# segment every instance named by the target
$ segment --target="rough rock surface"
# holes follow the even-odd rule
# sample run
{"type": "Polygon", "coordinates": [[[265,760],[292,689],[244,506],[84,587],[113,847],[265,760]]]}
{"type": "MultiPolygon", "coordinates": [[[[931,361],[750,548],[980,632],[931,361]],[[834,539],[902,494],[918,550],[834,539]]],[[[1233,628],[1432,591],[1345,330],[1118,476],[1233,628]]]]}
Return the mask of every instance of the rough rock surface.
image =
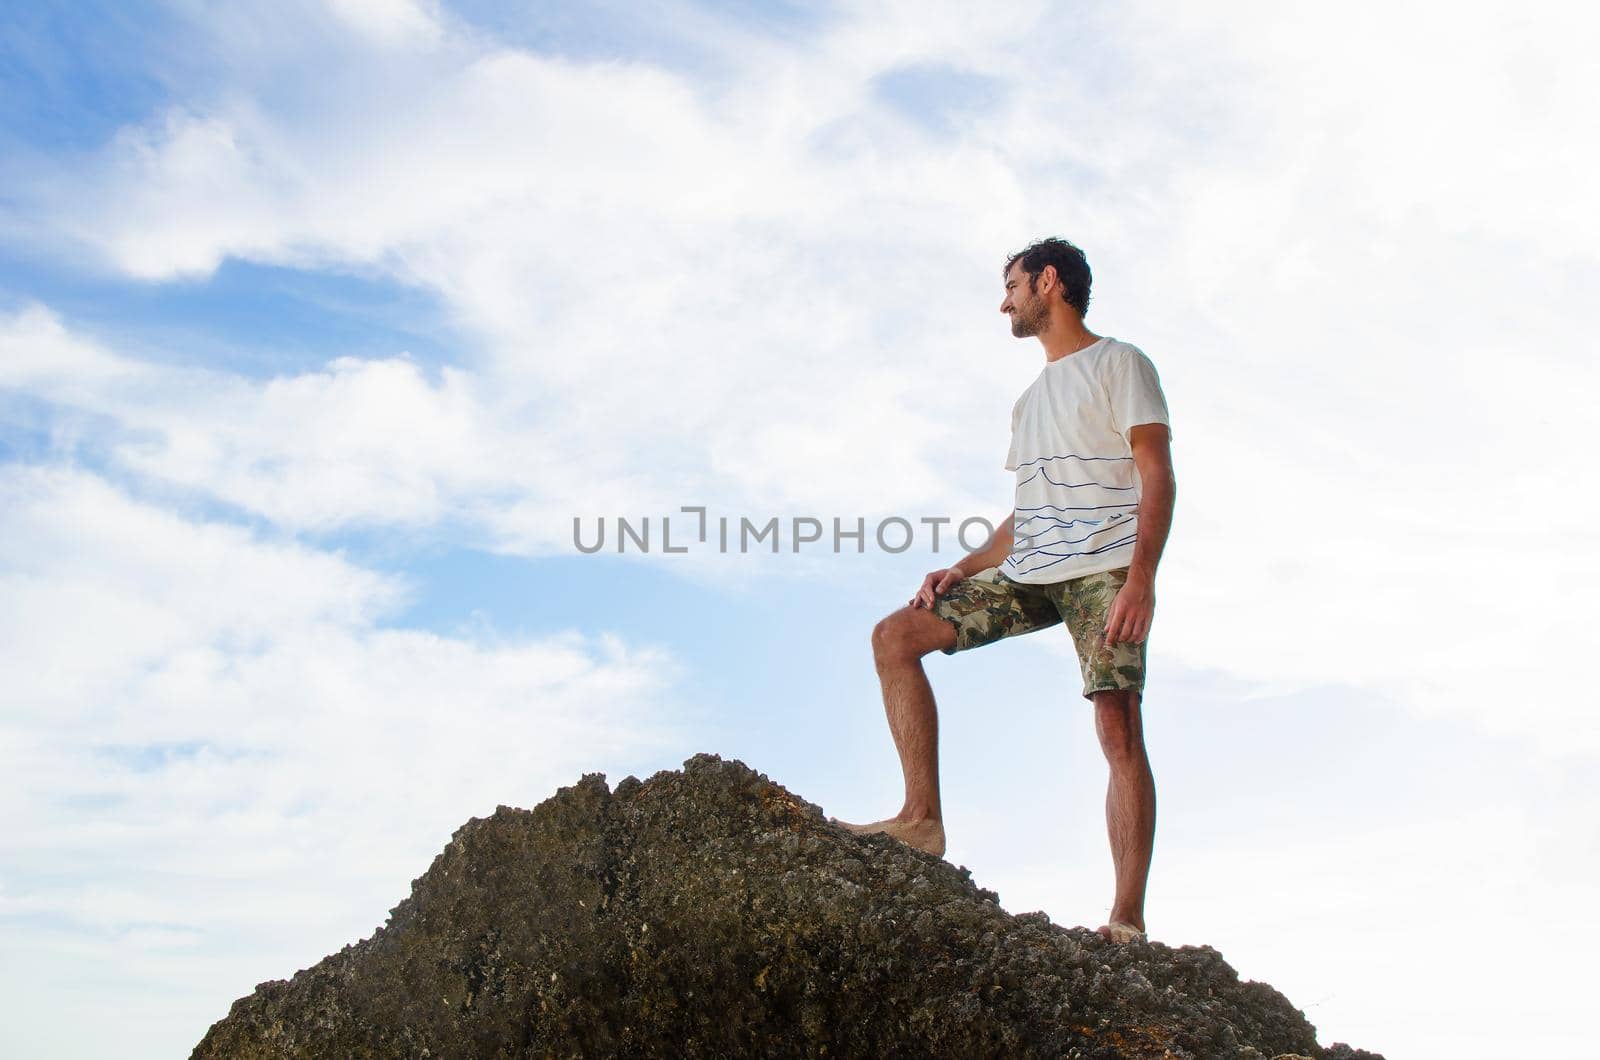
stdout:
{"type": "Polygon", "coordinates": [[[1242,981],[1213,948],[1108,943],[1089,930],[1056,927],[1041,912],[1010,916],[962,870],[882,836],[855,836],[828,823],[820,810],[738,762],[701,754],[644,782],[629,777],[610,792],[601,774],[590,774],[530,811],[505,808],[463,826],[378,932],[284,981],[263,983],[209,1030],[193,1057],[867,1056],[880,1057],[1374,1057],[1343,1045],[1321,1048],[1305,1016],[1268,985],[1242,981]]]}

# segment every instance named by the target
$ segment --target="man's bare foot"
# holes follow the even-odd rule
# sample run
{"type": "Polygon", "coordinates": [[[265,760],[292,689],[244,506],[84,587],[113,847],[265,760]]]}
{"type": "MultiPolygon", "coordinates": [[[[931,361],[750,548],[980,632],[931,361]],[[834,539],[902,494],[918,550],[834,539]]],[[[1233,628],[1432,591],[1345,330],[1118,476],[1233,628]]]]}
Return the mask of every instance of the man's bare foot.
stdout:
{"type": "Polygon", "coordinates": [[[908,845],[939,857],[943,856],[946,844],[945,833],[941,821],[930,819],[908,822],[891,819],[865,824],[853,824],[834,818],[832,822],[847,830],[859,834],[884,833],[908,845]]]}
{"type": "Polygon", "coordinates": [[[1113,921],[1096,929],[1097,933],[1115,943],[1124,943],[1132,941],[1146,941],[1145,931],[1136,925],[1117,921],[1113,921]]]}

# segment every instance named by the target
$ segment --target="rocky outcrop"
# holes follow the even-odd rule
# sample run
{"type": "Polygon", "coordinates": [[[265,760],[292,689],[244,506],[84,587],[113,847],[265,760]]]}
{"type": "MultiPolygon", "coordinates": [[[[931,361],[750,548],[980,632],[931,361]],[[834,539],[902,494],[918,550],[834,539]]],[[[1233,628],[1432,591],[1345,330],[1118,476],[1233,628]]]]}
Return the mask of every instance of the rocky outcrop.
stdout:
{"type": "Polygon", "coordinates": [[[529,811],[505,808],[463,826],[378,932],[284,981],[265,982],[213,1026],[192,1055],[232,1059],[260,1057],[791,1056],[951,1057],[1372,1057],[1343,1045],[1321,1048],[1307,1019],[1269,985],[1241,980],[1214,949],[1106,942],[1091,931],[1054,926],[1042,913],[1008,914],[962,870],[882,836],[855,836],[827,822],[820,810],[738,762],[702,755],[644,782],[628,777],[613,791],[594,773],[529,811]]]}

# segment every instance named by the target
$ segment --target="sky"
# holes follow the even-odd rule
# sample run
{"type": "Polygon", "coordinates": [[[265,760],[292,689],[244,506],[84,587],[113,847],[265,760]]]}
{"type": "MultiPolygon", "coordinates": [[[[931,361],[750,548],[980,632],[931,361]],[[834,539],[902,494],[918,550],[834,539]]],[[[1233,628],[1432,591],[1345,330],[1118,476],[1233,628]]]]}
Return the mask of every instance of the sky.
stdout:
{"type": "MultiPolygon", "coordinates": [[[[1009,512],[1008,414],[1044,360],[997,315],[1006,255],[1050,233],[1084,246],[1096,276],[1089,327],[1140,346],[1158,367],[1171,410],[1178,505],[1158,584],[1144,722],[1161,804],[1146,918],[1156,941],[1216,947],[1241,973],[1280,988],[1331,1041],[1407,1056],[1488,1057],[1582,1049],[1600,858],[1600,734],[1584,669],[1600,647],[1590,603],[1600,592],[1590,449],[1600,221],[1590,194],[1600,17],[1580,5],[1254,2],[932,4],[534,3],[314,0],[235,5],[171,2],[7,5],[0,13],[0,673],[0,997],[0,1053],[60,1057],[184,1055],[234,999],[372,933],[461,824],[502,804],[530,807],[589,772],[645,777],[703,751],[740,759],[843,819],[872,820],[898,809],[901,784],[870,655],[870,629],[959,552],[952,529],[1009,512]],[[777,546],[717,547],[718,520],[781,523],[777,546]],[[652,525],[651,549],[617,548],[617,519],[652,525]]],[[[1067,636],[1058,628],[926,664],[939,701],[948,854],[1015,912],[1043,909],[1062,925],[1102,923],[1112,897],[1100,758],[1067,636]]]]}

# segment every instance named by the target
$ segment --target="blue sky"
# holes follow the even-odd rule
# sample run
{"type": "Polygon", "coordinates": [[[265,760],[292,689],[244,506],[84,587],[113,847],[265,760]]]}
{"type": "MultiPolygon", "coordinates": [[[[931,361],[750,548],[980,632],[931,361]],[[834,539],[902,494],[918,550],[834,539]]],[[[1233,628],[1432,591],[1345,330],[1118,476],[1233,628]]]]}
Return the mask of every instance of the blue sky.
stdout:
{"type": "MultiPolygon", "coordinates": [[[[872,625],[956,552],[906,551],[579,555],[571,520],[674,515],[686,504],[735,519],[999,517],[1012,501],[1004,460],[1009,409],[1043,360],[996,315],[1005,255],[1047,232],[1085,245],[1097,277],[1090,326],[1141,346],[1158,366],[1172,411],[1180,501],[1161,577],[1145,723],[1162,802],[1148,916],[1157,940],[1218,946],[1245,976],[1276,984],[1332,1039],[1403,1054],[1502,1055],[1538,1026],[1550,1050],[1577,1046],[1581,941],[1597,933],[1586,885],[1600,865],[1591,776],[1600,745],[1579,665],[1594,651],[1594,498],[1581,491],[1592,359],[1595,222],[1587,186],[1594,16],[1549,5],[1458,7],[1446,23],[1411,5],[1021,4],[979,21],[958,5],[525,4],[299,0],[271,5],[13,5],[0,15],[0,659],[1,790],[0,981],[19,1013],[0,1033],[7,1055],[164,1056],[189,1049],[233,999],[370,933],[459,824],[502,803],[532,805],[585,771],[645,775],[704,750],[740,758],[846,819],[892,813],[901,793],[867,641],[872,625]],[[1539,980],[1495,986],[1500,1022],[1486,1028],[1478,931],[1511,932],[1539,980]],[[1524,929],[1530,909],[1562,931],[1524,929]]],[[[1045,633],[927,664],[939,698],[949,855],[1018,910],[1098,924],[1110,900],[1100,762],[1065,638],[1045,633]]]]}

